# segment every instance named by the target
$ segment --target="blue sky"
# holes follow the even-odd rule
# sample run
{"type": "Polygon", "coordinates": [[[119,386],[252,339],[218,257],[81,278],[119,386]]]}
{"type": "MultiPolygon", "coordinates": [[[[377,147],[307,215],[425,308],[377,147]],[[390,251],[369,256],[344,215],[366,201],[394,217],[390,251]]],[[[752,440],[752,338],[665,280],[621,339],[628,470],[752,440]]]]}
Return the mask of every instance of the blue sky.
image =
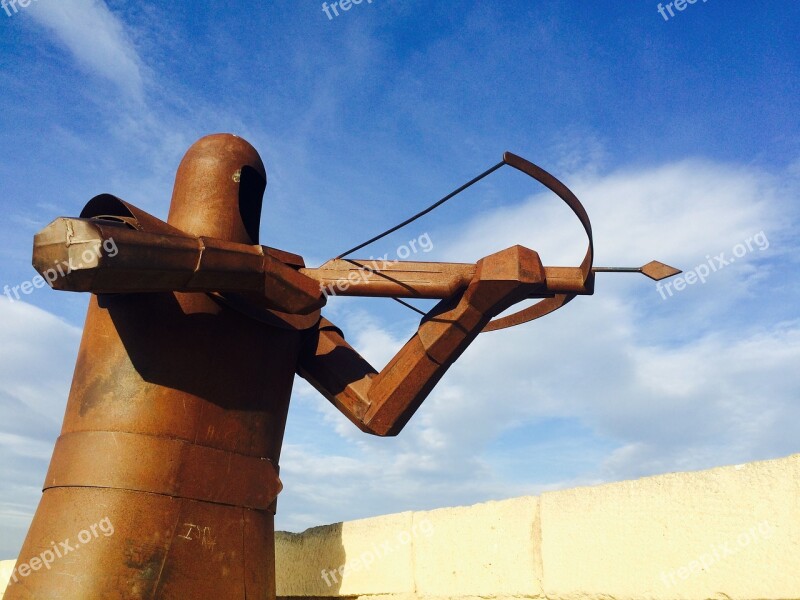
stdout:
{"type": "MultiPolygon", "coordinates": [[[[58,215],[76,216],[89,197],[110,192],[165,218],[174,172],[188,145],[205,134],[224,131],[242,135],[260,150],[269,174],[261,242],[300,253],[314,266],[412,214],[513,151],[543,166],[571,186],[586,205],[596,229],[597,264],[638,265],[656,258],[688,270],[757,236],[767,240],[707,279],[665,299],[646,278],[603,277],[593,298],[581,298],[547,320],[480,338],[454,367],[398,439],[379,440],[363,436],[302,382],[297,382],[284,451],[278,526],[289,530],[376,514],[477,502],[552,489],[781,456],[797,452],[800,340],[797,235],[800,180],[798,3],[780,0],[763,5],[734,0],[696,2],[665,22],[654,3],[372,1],[329,19],[317,1],[235,3],[38,0],[8,16],[0,10],[0,240],[0,285],[18,285],[35,275],[30,266],[31,236],[58,215]]],[[[15,557],[32,515],[65,405],[87,297],[38,289],[20,301],[0,300],[0,557],[15,557]]],[[[576,264],[580,257],[580,229],[563,207],[523,178],[505,169],[433,214],[361,253],[382,255],[427,232],[435,248],[422,259],[470,261],[519,242],[538,250],[546,264],[576,264]]],[[[334,299],[326,311],[375,365],[383,365],[416,328],[416,315],[389,301],[334,299]]]]}

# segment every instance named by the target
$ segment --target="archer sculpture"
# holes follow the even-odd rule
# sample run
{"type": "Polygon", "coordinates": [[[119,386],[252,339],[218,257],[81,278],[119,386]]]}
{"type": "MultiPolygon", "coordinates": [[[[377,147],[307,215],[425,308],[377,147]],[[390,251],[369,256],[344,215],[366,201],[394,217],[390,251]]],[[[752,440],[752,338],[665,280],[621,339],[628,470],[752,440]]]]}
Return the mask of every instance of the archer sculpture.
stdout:
{"type": "MultiPolygon", "coordinates": [[[[35,236],[34,265],[55,289],[92,293],[64,423],[52,457],[41,500],[20,555],[29,572],[15,571],[4,598],[117,599],[275,599],[273,519],[279,490],[278,464],[294,374],[304,377],[361,430],[384,437],[398,434],[451,364],[481,332],[524,322],[559,308],[576,295],[593,293],[592,247],[590,222],[578,200],[563,184],[531,163],[512,155],[447,198],[507,164],[535,178],[559,195],[578,216],[590,240],[585,259],[577,268],[544,267],[535,251],[516,246],[485,258],[476,264],[398,263],[381,270],[342,256],[318,269],[306,269],[300,256],[258,245],[258,232],[266,174],[257,152],[245,141],[232,135],[212,135],[191,147],[178,170],[167,223],[111,195],[91,199],[79,218],[59,218],[35,236]],[[346,341],[340,329],[319,315],[325,299],[322,289],[348,295],[443,299],[422,321],[417,332],[382,371],[376,372],[346,341]],[[75,533],[101,521],[113,526],[113,536],[75,541],[75,533]],[[490,322],[498,314],[528,297],[543,300],[521,313],[490,322]],[[53,277],[52,266],[66,261],[71,270],[53,277]],[[112,258],[101,251],[111,244],[117,249],[112,258]]],[[[637,270],[659,279],[679,272],[656,262],[637,270]]]]}

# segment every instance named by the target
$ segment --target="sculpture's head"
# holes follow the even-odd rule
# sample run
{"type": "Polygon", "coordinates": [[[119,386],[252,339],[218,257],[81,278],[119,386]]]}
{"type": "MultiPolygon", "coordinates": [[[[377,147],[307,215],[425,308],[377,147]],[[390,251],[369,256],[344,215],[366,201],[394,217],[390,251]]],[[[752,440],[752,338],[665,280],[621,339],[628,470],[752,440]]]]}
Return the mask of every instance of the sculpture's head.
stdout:
{"type": "Polygon", "coordinates": [[[193,144],[184,157],[178,169],[168,219],[169,224],[187,233],[246,244],[259,244],[258,234],[263,196],[266,185],[266,172],[258,152],[246,140],[230,134],[213,134],[205,137],[193,144]]]}

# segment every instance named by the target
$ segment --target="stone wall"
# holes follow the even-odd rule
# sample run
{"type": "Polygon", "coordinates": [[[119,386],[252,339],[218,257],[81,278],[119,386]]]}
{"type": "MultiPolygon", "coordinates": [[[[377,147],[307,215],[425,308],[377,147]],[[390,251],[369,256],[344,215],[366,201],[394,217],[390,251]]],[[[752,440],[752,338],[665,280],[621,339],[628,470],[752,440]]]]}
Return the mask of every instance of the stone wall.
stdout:
{"type": "MultiPolygon", "coordinates": [[[[569,490],[466,507],[404,513],[314,528],[300,534],[277,534],[278,595],[283,598],[343,597],[381,600],[446,599],[542,599],[553,600],[800,599],[800,454],[787,458],[690,473],[677,473],[606,485],[569,490]]],[[[0,579],[6,580],[14,563],[0,563],[0,579]]]]}

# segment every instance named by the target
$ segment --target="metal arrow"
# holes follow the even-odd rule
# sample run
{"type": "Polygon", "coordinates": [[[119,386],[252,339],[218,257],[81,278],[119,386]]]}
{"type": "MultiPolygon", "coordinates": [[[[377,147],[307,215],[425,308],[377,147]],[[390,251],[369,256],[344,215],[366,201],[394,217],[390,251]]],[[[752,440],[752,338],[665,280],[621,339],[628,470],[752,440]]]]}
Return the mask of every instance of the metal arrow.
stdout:
{"type": "Polygon", "coordinates": [[[680,274],[683,271],[657,261],[651,261],[651,262],[639,268],[627,267],[593,267],[592,271],[596,273],[603,272],[634,273],[641,273],[647,276],[653,280],[658,281],[680,274]]]}

